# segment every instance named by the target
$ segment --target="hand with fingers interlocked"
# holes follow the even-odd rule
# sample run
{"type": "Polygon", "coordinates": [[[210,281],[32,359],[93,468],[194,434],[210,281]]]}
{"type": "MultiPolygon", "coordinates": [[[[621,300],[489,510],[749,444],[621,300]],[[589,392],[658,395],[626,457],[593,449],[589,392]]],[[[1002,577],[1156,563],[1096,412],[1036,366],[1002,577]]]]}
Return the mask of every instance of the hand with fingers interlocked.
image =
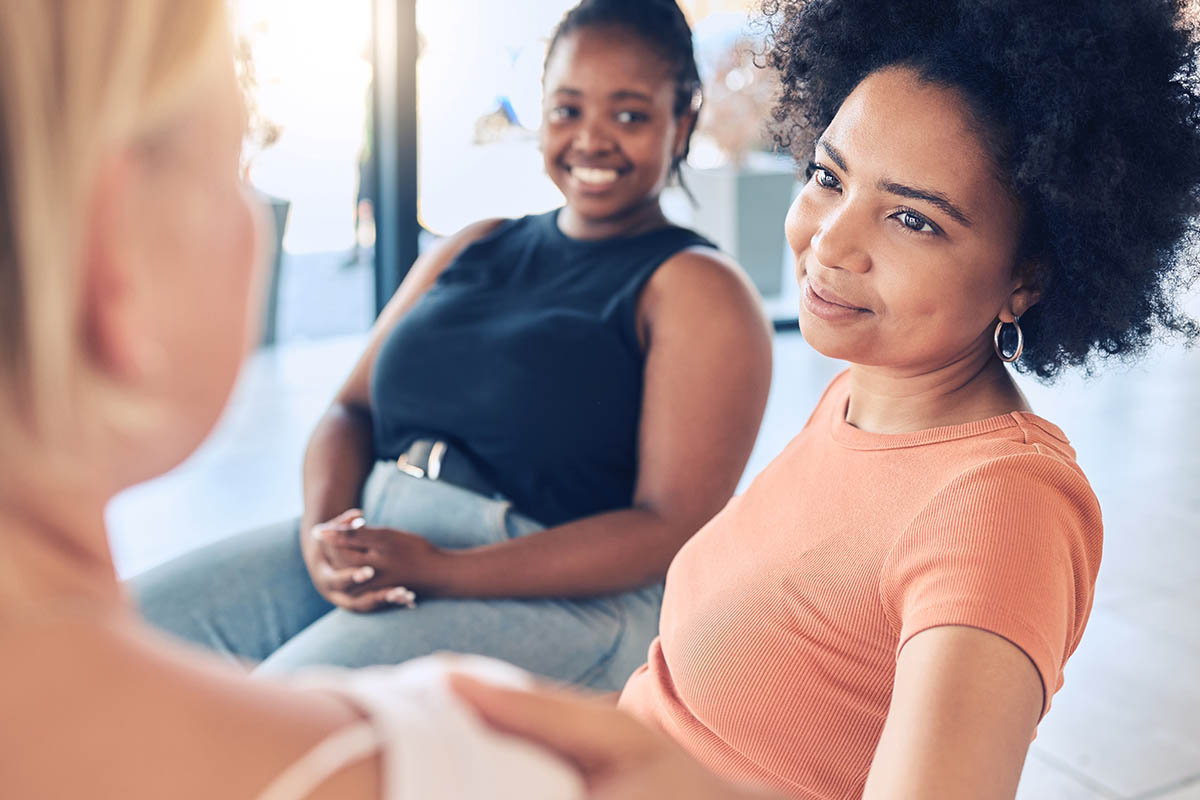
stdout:
{"type": "Polygon", "coordinates": [[[418,596],[427,597],[438,593],[447,567],[448,554],[421,537],[405,531],[368,525],[360,509],[350,509],[332,519],[312,526],[306,535],[303,550],[313,584],[324,597],[339,607],[352,611],[367,612],[400,606],[412,608],[418,596]]]}

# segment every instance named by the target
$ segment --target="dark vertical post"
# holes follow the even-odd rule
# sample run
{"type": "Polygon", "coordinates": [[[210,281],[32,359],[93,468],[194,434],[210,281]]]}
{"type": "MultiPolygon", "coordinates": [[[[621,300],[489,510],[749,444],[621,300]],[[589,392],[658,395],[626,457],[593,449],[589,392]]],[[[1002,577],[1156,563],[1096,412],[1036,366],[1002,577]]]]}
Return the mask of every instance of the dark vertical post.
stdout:
{"type": "Polygon", "coordinates": [[[417,131],[416,76],[417,51],[416,0],[373,0],[373,67],[374,71],[373,124],[375,150],[373,167],[376,171],[378,195],[375,211],[376,235],[374,275],[375,305],[377,314],[391,297],[417,256],[419,227],[417,212],[417,131]]]}

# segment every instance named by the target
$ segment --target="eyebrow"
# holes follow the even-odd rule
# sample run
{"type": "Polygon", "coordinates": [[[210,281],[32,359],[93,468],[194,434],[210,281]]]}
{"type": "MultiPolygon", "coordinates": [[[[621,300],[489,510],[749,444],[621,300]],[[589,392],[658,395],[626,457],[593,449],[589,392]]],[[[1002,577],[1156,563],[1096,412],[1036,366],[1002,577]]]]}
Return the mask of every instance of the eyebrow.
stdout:
{"type": "Polygon", "coordinates": [[[623,89],[612,93],[609,99],[616,100],[636,100],[648,103],[653,103],[653,98],[642,92],[627,89],[623,89]]]}
{"type": "Polygon", "coordinates": [[[882,190],[898,196],[925,201],[935,206],[965,227],[972,227],[973,221],[962,212],[943,194],[929,190],[911,187],[882,179],[877,185],[882,190]]]}
{"type": "MultiPolygon", "coordinates": [[[[645,93],[634,90],[626,89],[622,89],[614,92],[609,95],[609,99],[617,101],[628,100],[635,100],[647,103],[653,103],[653,98],[645,93]]],[[[566,87],[562,87],[555,90],[554,94],[565,94],[574,97],[582,97],[584,93],[578,89],[566,87]]]]}
{"type": "MultiPolygon", "coordinates": [[[[949,200],[947,196],[939,192],[909,186],[883,179],[878,182],[877,187],[881,190],[891,194],[911,199],[926,201],[938,208],[960,224],[966,227],[972,227],[973,223],[971,219],[949,200]]],[[[818,147],[824,150],[840,169],[849,174],[845,156],[836,148],[823,139],[818,141],[818,147]]]]}
{"type": "Polygon", "coordinates": [[[844,155],[836,148],[823,139],[817,142],[818,147],[824,149],[839,168],[848,173],[849,172],[844,155]]]}

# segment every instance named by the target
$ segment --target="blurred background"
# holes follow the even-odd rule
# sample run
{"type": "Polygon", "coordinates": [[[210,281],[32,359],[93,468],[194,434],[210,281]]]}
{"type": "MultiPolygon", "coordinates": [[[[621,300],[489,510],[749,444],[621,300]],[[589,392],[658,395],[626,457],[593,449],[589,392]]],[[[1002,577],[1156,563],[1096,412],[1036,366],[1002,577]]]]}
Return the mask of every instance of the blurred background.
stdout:
{"type": "MultiPolygon", "coordinates": [[[[544,212],[561,204],[561,196],[543,172],[536,137],[541,115],[541,70],[549,34],[572,0],[528,0],[506,4],[467,0],[422,0],[372,5],[371,0],[235,0],[239,66],[252,114],[245,159],[246,178],[275,204],[283,224],[277,277],[268,319],[268,345],[364,331],[373,320],[381,293],[388,297],[406,265],[389,263],[379,277],[375,249],[381,190],[412,196],[416,214],[399,207],[394,215],[416,218],[403,224],[388,216],[398,238],[416,233],[416,248],[482,218],[544,212]],[[401,168],[380,173],[381,148],[375,146],[377,103],[402,127],[411,125],[416,140],[391,155],[401,168]],[[412,74],[413,98],[393,75],[375,86],[377,59],[412,74]],[[415,48],[405,48],[404,36],[386,22],[414,27],[415,48]]],[[[741,0],[696,0],[680,3],[693,25],[707,104],[692,148],[687,179],[699,203],[694,207],[676,187],[663,200],[673,220],[695,226],[732,252],[765,238],[758,230],[740,231],[726,221],[736,215],[738,191],[762,198],[761,209],[748,207],[742,215],[772,235],[751,257],[763,295],[773,300],[785,290],[782,219],[795,180],[791,162],[773,155],[764,125],[774,87],[773,77],[753,65],[753,52],[761,47],[762,28],[750,23],[752,3],[741,0]]]]}

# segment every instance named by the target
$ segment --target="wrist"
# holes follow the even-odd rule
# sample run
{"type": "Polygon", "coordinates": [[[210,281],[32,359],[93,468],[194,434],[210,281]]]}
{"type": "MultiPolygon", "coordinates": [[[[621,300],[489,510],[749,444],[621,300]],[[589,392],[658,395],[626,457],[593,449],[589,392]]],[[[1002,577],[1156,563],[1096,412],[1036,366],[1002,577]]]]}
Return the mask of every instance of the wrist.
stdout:
{"type": "Polygon", "coordinates": [[[308,569],[312,573],[316,565],[319,554],[319,543],[311,534],[313,524],[307,524],[302,520],[299,531],[299,542],[303,561],[308,569]]]}
{"type": "Polygon", "coordinates": [[[357,507],[352,503],[348,504],[324,502],[322,503],[306,503],[299,518],[299,531],[306,550],[311,549],[311,544],[315,541],[311,535],[313,528],[336,518],[351,509],[357,507]]]}
{"type": "Polygon", "coordinates": [[[450,597],[470,597],[479,595],[479,589],[474,575],[475,549],[447,549],[434,547],[431,554],[430,575],[434,595],[450,597]]]}

